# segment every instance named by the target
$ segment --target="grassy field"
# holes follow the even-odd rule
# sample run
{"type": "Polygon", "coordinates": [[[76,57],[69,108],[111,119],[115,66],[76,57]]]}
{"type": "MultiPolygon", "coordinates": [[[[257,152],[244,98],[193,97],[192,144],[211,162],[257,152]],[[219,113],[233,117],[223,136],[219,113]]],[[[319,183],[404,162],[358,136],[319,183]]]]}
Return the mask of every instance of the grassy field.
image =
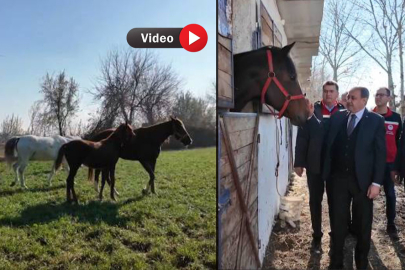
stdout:
{"type": "Polygon", "coordinates": [[[15,175],[4,163],[0,163],[0,172],[2,179],[0,186],[0,269],[175,269],[182,268],[193,269],[216,268],[216,224],[215,220],[216,182],[216,159],[215,148],[191,150],[163,152],[159,158],[156,167],[156,185],[157,195],[141,196],[141,190],[150,177],[138,162],[120,160],[117,166],[117,190],[121,193],[116,203],[109,200],[109,188],[106,184],[103,202],[99,202],[92,183],[86,180],[87,170],[82,167],[76,177],[75,185],[80,205],[66,205],[65,172],[59,171],[53,181],[52,187],[48,188],[46,182],[51,162],[32,162],[26,170],[26,184],[30,190],[22,190],[19,186],[9,187],[15,175]]]}

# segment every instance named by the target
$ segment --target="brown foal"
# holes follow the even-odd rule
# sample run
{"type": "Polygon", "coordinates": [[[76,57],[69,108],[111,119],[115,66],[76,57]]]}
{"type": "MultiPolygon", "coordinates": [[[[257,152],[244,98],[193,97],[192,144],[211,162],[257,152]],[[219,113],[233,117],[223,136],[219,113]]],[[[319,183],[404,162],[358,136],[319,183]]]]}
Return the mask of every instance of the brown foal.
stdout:
{"type": "MultiPolygon", "coordinates": [[[[121,124],[110,136],[98,142],[93,142],[85,140],[77,140],[64,144],[60,149],[55,164],[56,171],[60,166],[64,155],[69,165],[70,171],[66,181],[67,183],[67,202],[70,203],[74,201],[77,205],[78,201],[74,188],[74,178],[79,168],[83,164],[91,168],[101,169],[102,171],[106,172],[106,177],[110,177],[111,185],[111,199],[115,201],[114,191],[115,179],[115,167],[120,155],[122,146],[131,139],[134,134],[130,125],[126,124],[121,124]]],[[[100,192],[100,199],[102,199],[102,189],[100,192]]],[[[106,182],[104,178],[102,182],[106,182]]]]}

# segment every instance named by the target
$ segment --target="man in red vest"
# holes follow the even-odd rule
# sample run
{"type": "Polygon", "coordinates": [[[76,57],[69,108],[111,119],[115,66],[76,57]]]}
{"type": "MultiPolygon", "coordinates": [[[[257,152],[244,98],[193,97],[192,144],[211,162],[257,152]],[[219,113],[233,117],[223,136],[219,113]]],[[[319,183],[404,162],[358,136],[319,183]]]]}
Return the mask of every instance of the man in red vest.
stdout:
{"type": "MultiPolygon", "coordinates": [[[[306,169],[308,189],[309,189],[309,199],[311,218],[313,233],[313,238],[311,250],[316,253],[321,253],[321,239],[323,235],[322,230],[322,203],[325,187],[325,183],[322,176],[324,138],[329,128],[330,116],[345,107],[336,101],[339,96],[339,87],[337,83],[333,81],[326,81],[323,85],[322,100],[315,103],[313,106],[314,113],[312,117],[307,120],[306,124],[298,129],[296,143],[294,169],[298,176],[302,176],[304,168],[306,169]]],[[[329,188],[327,185],[326,189],[328,196],[328,201],[329,209],[331,211],[329,198],[329,188]]],[[[329,211],[330,218],[332,213],[329,211]]],[[[332,228],[331,233],[334,233],[332,228]]]]}
{"type": "Polygon", "coordinates": [[[374,112],[378,113],[384,117],[386,133],[386,145],[387,151],[385,172],[383,185],[386,196],[386,205],[387,227],[387,233],[391,234],[395,234],[397,231],[394,221],[396,216],[396,198],[394,184],[395,175],[397,175],[398,169],[397,150],[399,147],[399,141],[402,130],[402,123],[400,115],[398,113],[394,112],[388,107],[388,103],[391,99],[391,92],[387,87],[382,87],[377,90],[375,97],[376,108],[374,108],[374,112]]]}

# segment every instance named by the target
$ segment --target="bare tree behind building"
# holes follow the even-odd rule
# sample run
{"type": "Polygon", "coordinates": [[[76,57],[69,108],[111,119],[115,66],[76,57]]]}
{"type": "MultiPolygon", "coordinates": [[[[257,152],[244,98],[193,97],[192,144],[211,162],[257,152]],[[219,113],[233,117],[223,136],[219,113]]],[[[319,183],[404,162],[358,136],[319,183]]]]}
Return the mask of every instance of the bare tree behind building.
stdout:
{"type": "MultiPolygon", "coordinates": [[[[345,28],[346,32],[361,48],[374,62],[386,72],[388,81],[388,88],[394,91],[393,68],[395,53],[398,47],[398,32],[390,21],[392,18],[392,14],[387,9],[387,1],[393,1],[391,0],[350,0],[356,7],[356,12],[352,13],[350,17],[364,27],[364,29],[361,36],[356,36],[350,29],[345,28]]],[[[395,98],[390,103],[390,107],[394,110],[396,110],[395,98]]]]}
{"type": "Polygon", "coordinates": [[[325,1],[325,9],[320,38],[320,52],[332,69],[333,79],[334,81],[338,82],[343,78],[351,76],[356,72],[361,62],[357,58],[358,54],[361,50],[360,46],[347,34],[348,30],[355,37],[359,36],[361,32],[358,28],[359,24],[354,20],[352,20],[354,6],[350,1],[334,0],[325,1]]]}

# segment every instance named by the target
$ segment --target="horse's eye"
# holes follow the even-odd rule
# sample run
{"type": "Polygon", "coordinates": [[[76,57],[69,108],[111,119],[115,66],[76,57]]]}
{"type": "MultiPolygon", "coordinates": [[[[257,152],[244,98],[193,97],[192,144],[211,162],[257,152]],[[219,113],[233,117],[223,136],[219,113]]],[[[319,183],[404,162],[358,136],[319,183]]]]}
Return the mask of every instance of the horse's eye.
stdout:
{"type": "Polygon", "coordinates": [[[292,74],[294,75],[290,75],[291,80],[295,80],[296,78],[296,74],[292,74]]]}

